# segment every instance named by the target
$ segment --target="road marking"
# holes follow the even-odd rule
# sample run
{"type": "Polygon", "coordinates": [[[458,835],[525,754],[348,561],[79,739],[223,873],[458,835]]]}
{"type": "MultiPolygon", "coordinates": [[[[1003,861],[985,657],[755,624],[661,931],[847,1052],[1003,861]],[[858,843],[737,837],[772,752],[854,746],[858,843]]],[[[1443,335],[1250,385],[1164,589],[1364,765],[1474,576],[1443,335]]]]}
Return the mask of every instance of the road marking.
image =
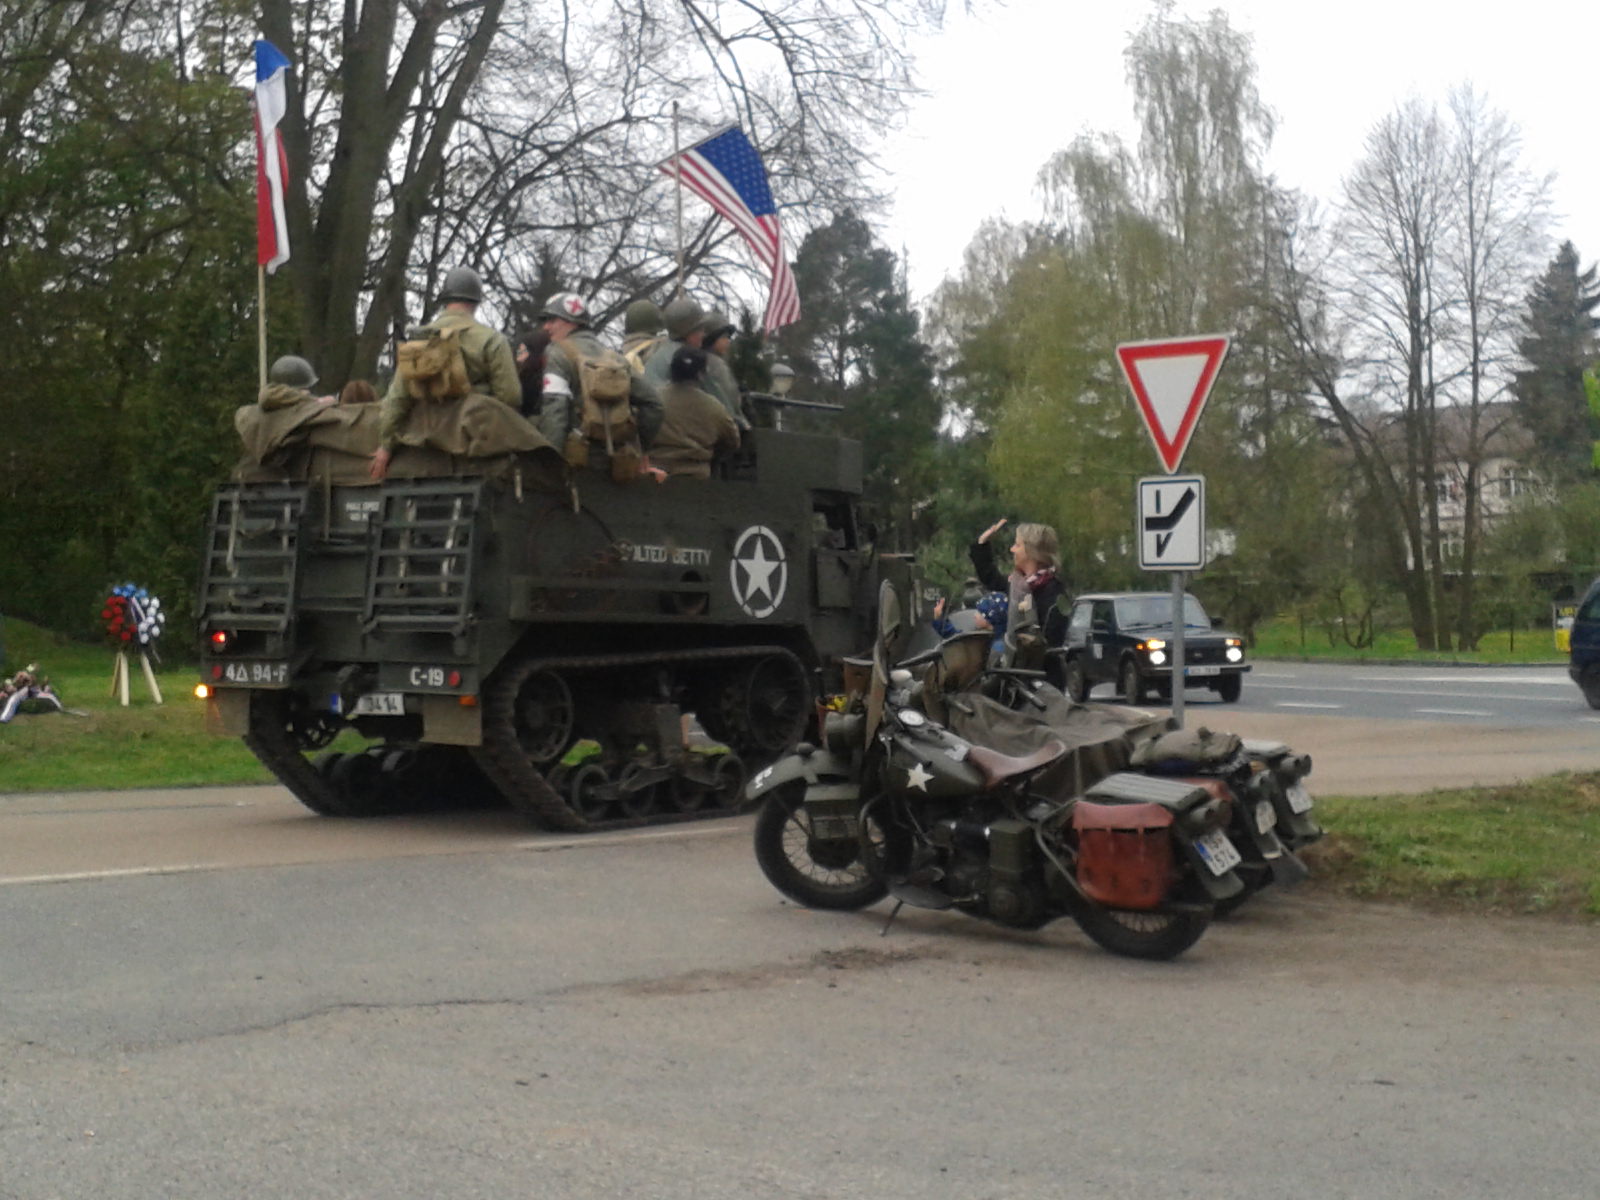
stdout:
{"type": "Polygon", "coordinates": [[[0,886],[27,884],[41,884],[189,873],[224,869],[224,864],[206,863],[191,863],[187,864],[173,864],[145,867],[27,876],[0,877],[0,886]]]}
{"type": "Polygon", "coordinates": [[[1293,702],[1282,701],[1276,702],[1275,707],[1320,709],[1342,709],[1345,705],[1339,704],[1304,702],[1293,702]]]}
{"type": "Polygon", "coordinates": [[[693,827],[675,830],[655,831],[636,830],[562,837],[513,844],[511,849],[536,851],[553,851],[617,845],[628,845],[652,841],[672,841],[734,836],[748,833],[747,823],[736,816],[698,823],[693,827]]]}
{"type": "Polygon", "coordinates": [[[1431,675],[1415,674],[1357,673],[1354,678],[1365,681],[1396,683],[1424,682],[1428,683],[1519,684],[1572,687],[1572,681],[1563,669],[1538,672],[1492,672],[1474,673],[1466,671],[1454,671],[1431,675]]]}
{"type": "Polygon", "coordinates": [[[1480,717],[1488,717],[1495,714],[1485,711],[1425,708],[1419,708],[1414,711],[1421,714],[1480,717]]]}
{"type": "MultiPolygon", "coordinates": [[[[1315,691],[1322,694],[1355,693],[1365,696],[1425,696],[1445,698],[1477,699],[1482,697],[1482,691],[1464,691],[1432,690],[1416,688],[1388,688],[1333,686],[1321,686],[1314,684],[1279,684],[1260,682],[1251,684],[1256,688],[1303,691],[1315,691]]],[[[1545,694],[1514,695],[1502,692],[1502,698],[1514,699],[1517,704],[1552,704],[1570,708],[1570,697],[1545,694]]]]}
{"type": "MultiPolygon", "coordinates": [[[[631,830],[605,834],[554,837],[549,840],[508,843],[503,849],[510,851],[551,851],[592,848],[656,841],[682,841],[739,836],[748,837],[749,813],[699,822],[689,828],[659,831],[631,830]]],[[[293,861],[257,863],[186,863],[25,876],[0,876],[0,886],[78,882],[229,870],[331,865],[368,860],[362,859],[337,859],[316,863],[293,861]]],[[[494,853],[499,847],[474,847],[470,853],[494,853]]],[[[441,850],[440,854],[457,853],[450,850],[441,850]]]]}

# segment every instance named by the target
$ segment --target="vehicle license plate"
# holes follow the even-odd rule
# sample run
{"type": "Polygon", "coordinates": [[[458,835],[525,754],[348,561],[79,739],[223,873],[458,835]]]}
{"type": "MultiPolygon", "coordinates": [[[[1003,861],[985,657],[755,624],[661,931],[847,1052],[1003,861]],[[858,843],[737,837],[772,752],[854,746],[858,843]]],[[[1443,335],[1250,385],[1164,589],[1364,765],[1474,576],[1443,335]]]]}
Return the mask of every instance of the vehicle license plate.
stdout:
{"type": "Polygon", "coordinates": [[[358,699],[352,711],[353,716],[368,715],[403,716],[405,712],[403,693],[368,693],[358,699]]]}
{"type": "Polygon", "coordinates": [[[1302,784],[1297,783],[1287,788],[1287,797],[1291,810],[1297,814],[1302,814],[1310,810],[1313,806],[1313,800],[1309,792],[1302,784]]]}
{"type": "Polygon", "coordinates": [[[250,686],[286,686],[288,679],[288,664],[284,662],[234,661],[225,664],[223,668],[222,681],[228,684],[250,686]]]}
{"type": "Polygon", "coordinates": [[[1221,671],[1220,666],[1210,665],[1190,666],[1186,668],[1185,674],[1189,677],[1206,677],[1219,675],[1221,671]]]}
{"type": "Polygon", "coordinates": [[[1226,873],[1242,861],[1242,856],[1223,832],[1219,830],[1214,830],[1195,839],[1193,845],[1212,873],[1219,876],[1226,873]]]}

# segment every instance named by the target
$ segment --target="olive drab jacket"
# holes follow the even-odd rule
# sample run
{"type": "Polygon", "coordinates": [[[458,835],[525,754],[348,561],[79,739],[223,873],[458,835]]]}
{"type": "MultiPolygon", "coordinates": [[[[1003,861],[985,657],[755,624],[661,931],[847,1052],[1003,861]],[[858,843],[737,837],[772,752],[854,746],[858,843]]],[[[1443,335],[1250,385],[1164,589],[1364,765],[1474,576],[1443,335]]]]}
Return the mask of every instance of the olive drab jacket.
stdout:
{"type": "Polygon", "coordinates": [[[240,407],[235,414],[234,423],[244,445],[247,463],[263,466],[281,465],[284,451],[292,446],[304,443],[308,427],[317,423],[330,423],[337,419],[331,415],[331,407],[305,389],[284,384],[270,383],[261,387],[256,403],[240,407]]]}
{"type": "Polygon", "coordinates": [[[662,425],[651,453],[652,464],[665,470],[670,475],[684,475],[700,478],[710,478],[710,465],[717,452],[735,450],[740,444],[740,430],[718,400],[691,383],[668,383],[661,393],[664,413],[662,425]]]}
{"type": "Polygon", "coordinates": [[[328,479],[340,482],[366,482],[369,457],[378,445],[378,413],[376,405],[333,405],[315,397],[303,389],[281,384],[269,384],[261,389],[257,402],[237,409],[234,421],[246,453],[233,478],[245,482],[285,479],[328,479]]]}
{"type": "MultiPolygon", "coordinates": [[[[741,416],[739,388],[726,361],[713,352],[706,350],[707,368],[702,384],[703,390],[721,403],[730,416],[737,422],[741,416]]],[[[667,339],[662,342],[651,355],[645,364],[644,377],[659,389],[667,386],[670,381],[670,363],[675,353],[689,343],[675,339],[667,339]]]]}
{"type": "Polygon", "coordinates": [[[739,427],[747,427],[748,423],[743,417],[740,388],[729,363],[722,355],[712,350],[706,350],[705,390],[719,400],[739,427]]]}
{"type": "MultiPolygon", "coordinates": [[[[581,410],[581,391],[576,362],[588,350],[601,348],[602,344],[593,332],[581,328],[570,333],[562,340],[552,342],[546,352],[544,399],[537,421],[539,430],[553,446],[564,446],[569,432],[577,425],[581,410]]],[[[649,451],[662,424],[662,409],[657,386],[635,373],[630,386],[630,402],[642,449],[649,451]]]]}
{"type": "MultiPolygon", "coordinates": [[[[521,386],[511,346],[502,335],[464,311],[447,309],[418,331],[425,336],[428,331],[461,328],[460,346],[472,394],[491,397],[520,412],[521,386]]],[[[403,436],[417,403],[408,393],[404,382],[397,374],[383,400],[380,436],[382,445],[391,451],[407,439],[403,436]]]]}

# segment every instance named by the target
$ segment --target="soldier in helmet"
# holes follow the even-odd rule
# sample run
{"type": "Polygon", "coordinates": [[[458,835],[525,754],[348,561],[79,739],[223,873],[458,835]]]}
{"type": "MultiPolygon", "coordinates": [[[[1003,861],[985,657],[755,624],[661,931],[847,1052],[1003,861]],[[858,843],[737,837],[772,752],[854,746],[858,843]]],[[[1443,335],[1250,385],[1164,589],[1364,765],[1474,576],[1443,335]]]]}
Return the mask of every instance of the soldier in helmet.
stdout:
{"type": "Polygon", "coordinates": [[[706,353],[706,375],[705,390],[717,398],[735,421],[742,429],[749,425],[743,418],[739,386],[726,357],[736,328],[722,311],[712,310],[703,320],[700,327],[702,335],[701,347],[706,353]]]}
{"type": "Polygon", "coordinates": [[[712,460],[718,452],[737,449],[740,442],[739,431],[732,418],[706,388],[706,352],[699,348],[685,345],[675,352],[669,364],[670,382],[662,391],[664,421],[652,455],[653,464],[670,475],[683,475],[704,479],[710,478],[712,460]]]}
{"type": "Polygon", "coordinates": [[[275,360],[268,371],[268,383],[260,389],[256,403],[241,407],[235,413],[235,426],[244,444],[249,465],[290,472],[294,471],[293,448],[304,443],[308,425],[324,416],[334,401],[334,396],[315,396],[311,390],[317,384],[317,374],[309,361],[299,355],[285,355],[275,360]]]}
{"type": "MultiPolygon", "coordinates": [[[[556,293],[545,304],[539,313],[540,325],[549,336],[543,383],[543,401],[538,420],[539,430],[553,445],[567,453],[570,462],[586,461],[586,455],[579,455],[576,443],[583,440],[578,426],[582,405],[581,362],[587,357],[616,352],[604,346],[590,328],[590,313],[586,302],[574,293],[556,293]]],[[[648,451],[661,425],[661,407],[656,388],[634,373],[629,388],[629,402],[638,431],[641,453],[648,451]]]]}
{"type": "MultiPolygon", "coordinates": [[[[421,339],[436,331],[460,330],[459,345],[471,394],[491,397],[518,411],[521,405],[522,390],[510,345],[500,333],[476,320],[476,311],[483,298],[482,281],[476,272],[469,267],[456,267],[447,272],[438,296],[443,310],[429,323],[411,332],[421,339]]],[[[384,399],[379,449],[373,454],[371,476],[377,480],[385,477],[392,454],[401,442],[415,401],[398,371],[384,399]]]]}
{"type": "Polygon", "coordinates": [[[632,302],[625,311],[622,347],[622,353],[628,360],[635,373],[642,373],[645,364],[656,347],[665,340],[664,325],[661,311],[655,303],[646,298],[632,302]]]}
{"type": "Polygon", "coordinates": [[[659,389],[670,382],[670,362],[677,351],[686,345],[701,348],[704,336],[702,326],[705,316],[704,309],[688,295],[682,295],[669,302],[662,311],[667,338],[658,344],[644,364],[644,378],[659,389]]]}

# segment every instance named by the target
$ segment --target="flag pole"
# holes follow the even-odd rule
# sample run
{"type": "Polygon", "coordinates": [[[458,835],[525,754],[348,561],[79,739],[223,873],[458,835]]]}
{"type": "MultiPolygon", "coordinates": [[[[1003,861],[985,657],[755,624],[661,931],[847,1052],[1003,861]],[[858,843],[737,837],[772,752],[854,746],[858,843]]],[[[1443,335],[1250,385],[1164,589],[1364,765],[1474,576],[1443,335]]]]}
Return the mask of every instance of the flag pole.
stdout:
{"type": "Polygon", "coordinates": [[[265,267],[258,265],[258,386],[264,388],[267,381],[267,364],[266,360],[267,344],[265,313],[266,300],[265,281],[265,267]]]}
{"type": "Polygon", "coordinates": [[[682,162],[680,151],[679,126],[679,104],[675,100],[672,107],[673,149],[675,175],[676,229],[677,296],[684,296],[683,197],[682,162]]]}

